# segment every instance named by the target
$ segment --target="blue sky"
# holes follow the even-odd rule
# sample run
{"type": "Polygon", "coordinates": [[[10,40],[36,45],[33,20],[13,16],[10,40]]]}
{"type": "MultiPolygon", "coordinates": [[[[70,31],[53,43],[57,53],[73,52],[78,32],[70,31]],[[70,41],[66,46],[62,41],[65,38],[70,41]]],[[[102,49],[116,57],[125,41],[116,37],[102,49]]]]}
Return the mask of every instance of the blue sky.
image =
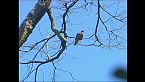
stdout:
{"type": "MultiPolygon", "coordinates": [[[[118,49],[114,48],[110,49],[106,49],[98,47],[89,47],[77,45],[76,46],[72,45],[65,50],[65,51],[63,55],[61,55],[60,60],[62,57],[62,60],[57,64],[59,64],[57,67],[66,71],[68,71],[72,73],[74,78],[75,78],[80,81],[112,81],[121,80],[112,76],[112,71],[117,67],[127,68],[127,52],[126,48],[122,49],[118,49]]],[[[95,14],[97,10],[96,11],[94,7],[92,7],[92,14],[88,15],[87,14],[89,13],[87,13],[76,11],[74,9],[73,13],[71,13],[70,17],[72,25],[70,23],[67,25],[68,29],[67,31],[69,36],[75,36],[77,32],[81,31],[82,29],[85,31],[84,36],[87,37],[94,32],[96,22],[96,18],[97,18],[95,14]]],[[[23,45],[28,44],[32,44],[39,41],[43,38],[47,37],[52,32],[50,28],[50,24],[49,19],[47,14],[45,14],[38,24],[37,23],[36,27],[33,32],[28,39],[28,41],[23,45]],[[39,30],[41,30],[42,36],[39,31],[39,30]]],[[[32,1],[26,0],[19,0],[19,26],[25,18],[30,11],[34,6],[38,0],[30,0],[32,1]]],[[[53,67],[51,63],[47,63],[49,64],[42,65],[39,69],[38,74],[38,79],[36,79],[40,81],[45,80],[51,80],[52,75],[53,67]]],[[[58,81],[70,81],[72,80],[69,74],[60,70],[57,70],[56,73],[57,74],[56,79],[58,81]]],[[[24,75],[25,75],[27,66],[23,65],[19,65],[19,78],[20,82],[22,80],[24,75]]],[[[57,28],[60,29],[61,25],[61,19],[57,19],[57,11],[54,10],[53,13],[55,17],[57,28]]],[[[23,58],[19,60],[21,61],[25,61],[24,57],[30,59],[31,57],[35,52],[31,52],[33,53],[25,54],[19,54],[23,56],[23,58]]],[[[127,36],[126,31],[124,31],[119,33],[121,36],[125,38],[124,43],[123,43],[127,48],[126,44],[127,44],[125,41],[127,40],[126,37],[127,36]]],[[[109,1],[101,1],[101,3],[104,7],[110,4],[114,3],[113,0],[109,1]]],[[[121,3],[120,4],[119,9],[120,13],[125,7],[126,9],[126,1],[125,1],[121,3]]],[[[116,5],[112,6],[107,9],[108,11],[113,13],[116,9],[116,5]]],[[[27,81],[34,81],[34,73],[26,80],[27,81]]],[[[109,23],[108,26],[120,26],[119,22],[114,23],[116,24],[109,23]]],[[[80,42],[83,44],[87,44],[90,42],[86,40],[80,42]]],[[[108,16],[103,13],[102,14],[104,20],[106,15],[106,17],[108,16]]],[[[69,39],[70,43],[74,40],[73,39],[69,39]]],[[[50,51],[51,54],[55,53],[52,51],[50,51]]],[[[102,34],[101,30],[99,33],[102,34]]],[[[100,27],[102,26],[100,23],[100,27]]]]}

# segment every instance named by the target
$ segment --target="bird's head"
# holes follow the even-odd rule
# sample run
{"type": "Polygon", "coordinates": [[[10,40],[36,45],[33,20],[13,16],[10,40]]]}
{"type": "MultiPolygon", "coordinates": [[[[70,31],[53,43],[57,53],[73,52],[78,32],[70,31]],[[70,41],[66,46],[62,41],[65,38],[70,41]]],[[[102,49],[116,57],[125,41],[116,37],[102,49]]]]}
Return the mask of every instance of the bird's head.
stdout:
{"type": "Polygon", "coordinates": [[[83,30],[80,32],[85,32],[83,30]]]}

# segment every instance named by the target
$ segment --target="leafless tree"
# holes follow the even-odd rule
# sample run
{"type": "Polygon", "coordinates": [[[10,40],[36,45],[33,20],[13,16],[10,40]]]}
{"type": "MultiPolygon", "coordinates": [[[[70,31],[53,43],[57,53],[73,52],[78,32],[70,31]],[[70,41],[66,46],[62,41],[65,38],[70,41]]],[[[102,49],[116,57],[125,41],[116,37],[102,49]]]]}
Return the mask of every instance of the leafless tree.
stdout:
{"type": "Polygon", "coordinates": [[[98,11],[95,13],[96,17],[96,25],[94,25],[94,29],[93,27],[91,31],[92,31],[90,35],[84,36],[83,41],[87,41],[91,43],[89,43],[83,44],[85,43],[80,43],[77,45],[84,46],[93,46],[105,48],[114,48],[112,47],[119,48],[123,48],[124,44],[123,45],[122,41],[127,41],[123,39],[123,37],[117,32],[121,32],[125,30],[126,30],[127,19],[126,14],[126,9],[120,12],[118,12],[118,7],[120,4],[121,0],[115,0],[113,1],[115,2],[110,5],[104,6],[103,3],[104,0],[38,0],[38,1],[34,7],[28,14],[25,19],[22,23],[19,28],[19,45],[20,51],[19,49],[20,55],[20,64],[27,65],[28,65],[28,72],[26,76],[24,77],[23,81],[29,77],[34,71],[35,73],[35,82],[37,81],[37,74],[39,67],[43,65],[51,62],[54,68],[53,74],[52,81],[55,82],[56,70],[59,70],[67,73],[71,75],[72,80],[76,80],[73,76],[71,72],[58,68],[56,64],[61,60],[60,56],[66,53],[63,53],[67,48],[68,47],[72,45],[73,41],[69,40],[75,38],[75,36],[70,36],[67,30],[69,29],[67,25],[73,25],[70,18],[69,18],[71,14],[79,13],[83,12],[88,14],[89,15],[93,11],[92,7],[93,7],[98,11]],[[30,35],[40,20],[44,15],[46,12],[47,14],[50,22],[50,26],[47,27],[51,28],[52,32],[50,36],[39,41],[34,44],[28,45],[29,44],[24,45],[30,35]],[[61,28],[62,29],[58,30],[59,25],[58,27],[55,20],[56,18],[54,17],[56,17],[62,20],[61,28]],[[115,5],[113,4],[117,5],[114,13],[109,12],[107,9],[108,7],[115,5]],[[109,27],[109,23],[115,24],[113,23],[117,23],[120,25],[113,27],[109,27]],[[58,13],[57,16],[54,16],[53,10],[61,11],[61,13],[58,13]],[[26,55],[22,55],[25,54],[32,53],[33,51],[33,54],[27,58],[26,55]],[[21,57],[26,57],[26,61],[21,61],[21,57]],[[37,57],[40,56],[41,54],[42,59],[38,61],[37,57]],[[48,51],[54,51],[51,55],[48,51]],[[50,43],[51,41],[50,45],[47,45],[49,41],[50,43]],[[106,16],[105,20],[104,17],[104,13],[106,16]]]}

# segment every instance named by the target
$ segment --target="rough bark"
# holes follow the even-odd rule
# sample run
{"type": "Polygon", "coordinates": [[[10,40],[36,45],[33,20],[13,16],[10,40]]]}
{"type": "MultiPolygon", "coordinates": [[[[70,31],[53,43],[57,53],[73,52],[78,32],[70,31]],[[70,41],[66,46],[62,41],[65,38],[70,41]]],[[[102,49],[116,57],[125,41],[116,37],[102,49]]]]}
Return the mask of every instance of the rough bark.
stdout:
{"type": "Polygon", "coordinates": [[[36,25],[44,15],[46,12],[47,7],[50,5],[51,1],[52,0],[39,0],[36,4],[34,8],[29,12],[25,19],[20,26],[19,31],[19,49],[23,44],[24,43],[25,43],[27,39],[32,32],[36,25]]]}

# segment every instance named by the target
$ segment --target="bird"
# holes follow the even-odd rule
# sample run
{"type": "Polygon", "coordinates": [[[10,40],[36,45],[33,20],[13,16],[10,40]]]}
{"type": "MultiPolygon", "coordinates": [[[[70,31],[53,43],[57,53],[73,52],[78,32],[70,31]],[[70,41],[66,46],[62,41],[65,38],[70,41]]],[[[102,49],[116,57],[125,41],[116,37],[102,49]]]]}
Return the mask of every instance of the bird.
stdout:
{"type": "Polygon", "coordinates": [[[77,36],[76,34],[74,45],[76,45],[79,41],[83,39],[83,35],[84,31],[82,30],[81,32],[77,33],[77,36]]]}

